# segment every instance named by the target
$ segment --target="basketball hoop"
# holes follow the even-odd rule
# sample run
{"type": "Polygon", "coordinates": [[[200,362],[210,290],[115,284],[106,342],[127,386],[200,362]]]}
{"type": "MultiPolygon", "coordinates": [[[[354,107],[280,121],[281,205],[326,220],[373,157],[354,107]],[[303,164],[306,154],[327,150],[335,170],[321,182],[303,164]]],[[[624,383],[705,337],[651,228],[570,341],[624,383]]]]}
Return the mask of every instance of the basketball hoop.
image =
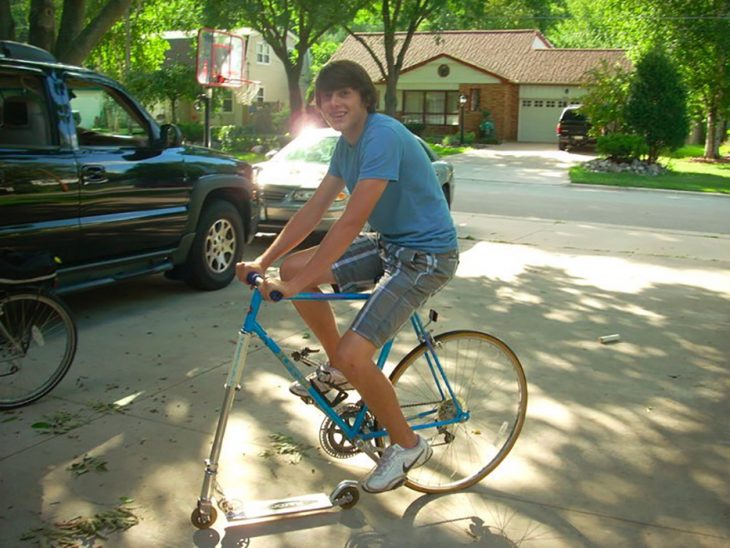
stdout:
{"type": "Polygon", "coordinates": [[[234,94],[238,103],[245,105],[250,105],[256,98],[261,86],[261,81],[244,80],[239,87],[234,90],[234,94]]]}
{"type": "Polygon", "coordinates": [[[208,87],[217,87],[238,88],[246,81],[244,77],[245,45],[243,37],[224,31],[204,28],[198,31],[198,45],[196,63],[196,77],[199,84],[208,87]]]}

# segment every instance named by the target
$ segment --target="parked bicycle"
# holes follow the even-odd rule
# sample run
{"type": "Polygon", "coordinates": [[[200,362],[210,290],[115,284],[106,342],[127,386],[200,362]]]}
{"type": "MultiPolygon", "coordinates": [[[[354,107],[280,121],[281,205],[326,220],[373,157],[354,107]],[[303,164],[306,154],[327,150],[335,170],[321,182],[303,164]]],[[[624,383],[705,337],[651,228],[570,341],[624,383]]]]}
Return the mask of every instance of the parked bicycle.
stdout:
{"type": "MultiPolygon", "coordinates": [[[[411,318],[411,325],[420,343],[395,366],[390,376],[405,416],[413,428],[431,444],[434,454],[426,464],[410,471],[405,486],[426,493],[449,493],[466,488],[481,480],[502,462],[514,445],[524,423],[527,403],[527,382],[519,359],[504,342],[485,332],[460,329],[432,336],[428,326],[437,320],[437,314],[432,310],[426,323],[415,313],[411,318]]],[[[294,353],[291,360],[256,319],[264,297],[255,288],[242,326],[225,385],[225,394],[209,458],[206,462],[202,491],[191,517],[194,526],[201,529],[211,527],[218,514],[213,504],[214,492],[219,495],[217,502],[229,521],[254,518],[252,511],[236,508],[227,500],[216,480],[224,435],[236,392],[240,385],[251,337],[255,334],[281,362],[293,378],[308,387],[307,403],[314,403],[325,415],[318,438],[326,453],[337,458],[347,458],[363,452],[377,462],[386,445],[387,432],[381,428],[363,401],[347,402],[348,392],[334,390],[323,395],[292,362],[299,361],[313,365],[309,349],[294,353]]],[[[359,498],[356,481],[344,481],[323,501],[311,496],[269,502],[268,513],[259,513],[254,517],[300,512],[337,505],[344,508],[352,507],[359,498]]],[[[366,300],[370,295],[361,293],[301,293],[291,300],[366,300]]],[[[376,365],[382,369],[386,363],[393,344],[391,339],[381,349],[376,365]]],[[[248,282],[258,287],[262,278],[254,274],[248,282]]]]}
{"type": "Polygon", "coordinates": [[[77,345],[77,332],[75,323],[67,306],[50,288],[55,276],[55,264],[51,256],[45,253],[23,254],[5,252],[0,255],[0,409],[12,409],[32,403],[47,394],[63,379],[73,362],[77,345]]]}

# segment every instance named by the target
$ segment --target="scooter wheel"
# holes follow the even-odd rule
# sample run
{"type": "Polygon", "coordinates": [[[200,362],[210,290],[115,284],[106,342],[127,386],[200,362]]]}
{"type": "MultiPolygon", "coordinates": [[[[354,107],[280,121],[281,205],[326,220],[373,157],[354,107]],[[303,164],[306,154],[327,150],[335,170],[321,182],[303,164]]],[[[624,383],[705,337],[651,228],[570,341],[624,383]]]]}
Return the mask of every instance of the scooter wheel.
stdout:
{"type": "Polygon", "coordinates": [[[355,506],[359,500],[359,496],[360,496],[358,488],[354,486],[345,486],[342,490],[338,492],[334,498],[334,503],[344,509],[349,509],[355,506]]]}
{"type": "Polygon", "coordinates": [[[211,507],[208,515],[203,515],[199,508],[197,508],[192,512],[191,517],[191,521],[192,525],[198,529],[207,529],[216,521],[217,517],[217,512],[215,508],[211,507]]]}

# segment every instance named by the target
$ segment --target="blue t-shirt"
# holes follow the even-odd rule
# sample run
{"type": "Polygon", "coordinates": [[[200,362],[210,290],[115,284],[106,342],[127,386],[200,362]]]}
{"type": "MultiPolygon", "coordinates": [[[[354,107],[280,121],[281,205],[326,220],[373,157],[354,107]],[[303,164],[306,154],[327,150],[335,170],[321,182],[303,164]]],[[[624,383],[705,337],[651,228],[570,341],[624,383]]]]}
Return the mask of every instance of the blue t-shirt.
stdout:
{"type": "Polygon", "coordinates": [[[364,179],[379,179],[388,181],[388,185],[375,207],[369,219],[370,226],[380,234],[384,241],[412,249],[435,253],[443,253],[457,248],[456,232],[446,200],[428,155],[412,133],[396,119],[381,114],[369,114],[363,132],[355,145],[351,145],[341,136],[336,146],[329,168],[329,173],[344,180],[348,190],[352,193],[358,182],[364,179]]]}

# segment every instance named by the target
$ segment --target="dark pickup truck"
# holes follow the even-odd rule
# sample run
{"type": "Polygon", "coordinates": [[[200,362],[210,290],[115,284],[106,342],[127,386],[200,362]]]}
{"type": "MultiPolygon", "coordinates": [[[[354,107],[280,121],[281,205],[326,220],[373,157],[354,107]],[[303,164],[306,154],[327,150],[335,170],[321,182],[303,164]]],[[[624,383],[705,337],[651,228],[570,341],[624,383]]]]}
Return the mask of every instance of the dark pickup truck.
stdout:
{"type": "Polygon", "coordinates": [[[556,129],[559,150],[565,150],[579,147],[595,143],[595,139],[589,135],[589,130],[591,125],[587,118],[580,110],[580,105],[572,105],[565,108],[561,114],[556,129]]]}
{"type": "Polygon", "coordinates": [[[227,286],[233,278],[245,244],[252,240],[257,230],[261,198],[251,165],[209,149],[183,145],[180,130],[174,125],[159,126],[145,109],[118,83],[89,69],[59,64],[49,53],[29,45],[0,41],[0,251],[16,253],[47,251],[60,260],[58,275],[60,293],[108,283],[131,277],[165,271],[169,277],[183,280],[195,288],[210,290],[227,286]]]}

